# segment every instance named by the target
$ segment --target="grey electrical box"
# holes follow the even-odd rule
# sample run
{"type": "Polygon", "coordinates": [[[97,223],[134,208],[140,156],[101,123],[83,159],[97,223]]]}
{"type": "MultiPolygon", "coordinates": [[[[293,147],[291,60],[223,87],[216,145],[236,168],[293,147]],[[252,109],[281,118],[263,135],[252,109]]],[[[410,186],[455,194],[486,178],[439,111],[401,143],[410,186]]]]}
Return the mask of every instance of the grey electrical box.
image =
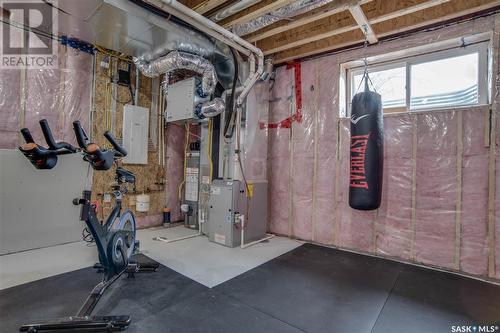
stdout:
{"type": "Polygon", "coordinates": [[[181,121],[196,118],[195,114],[196,96],[196,78],[193,77],[188,79],[177,82],[168,87],[166,111],[166,122],[172,122],[181,121]]]}
{"type": "Polygon", "coordinates": [[[248,243],[262,238],[266,235],[267,213],[267,183],[260,183],[250,184],[251,190],[250,196],[247,196],[247,191],[244,184],[239,181],[217,179],[212,182],[210,189],[208,228],[210,241],[230,247],[235,247],[241,245],[241,225],[234,217],[238,215],[243,215],[245,219],[244,242],[248,243]]]}

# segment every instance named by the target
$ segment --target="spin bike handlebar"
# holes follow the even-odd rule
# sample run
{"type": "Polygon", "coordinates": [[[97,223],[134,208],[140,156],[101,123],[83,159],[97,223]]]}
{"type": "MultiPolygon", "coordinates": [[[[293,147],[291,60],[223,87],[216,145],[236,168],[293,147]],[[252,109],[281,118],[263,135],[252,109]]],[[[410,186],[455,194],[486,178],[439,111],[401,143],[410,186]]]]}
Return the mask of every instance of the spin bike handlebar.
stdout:
{"type": "Polygon", "coordinates": [[[43,119],[39,121],[45,140],[49,147],[49,149],[58,151],[60,155],[61,154],[65,154],[74,153],[78,150],[70,144],[65,142],[57,142],[55,141],[51,131],[48,123],[46,119],[43,119]]]}
{"type": "Polygon", "coordinates": [[[21,133],[26,143],[22,145],[19,149],[37,169],[52,169],[57,163],[57,156],[61,155],[74,153],[78,150],[70,144],[65,142],[57,142],[55,141],[51,130],[47,120],[43,119],[39,122],[45,139],[48,146],[47,148],[37,144],[34,140],[28,128],[21,129],[21,133]]]}
{"type": "Polygon", "coordinates": [[[84,154],[84,159],[91,164],[92,167],[96,170],[106,170],[110,169],[114,161],[127,155],[127,151],[123,147],[118,144],[112,134],[108,131],[104,133],[105,138],[109,141],[113,148],[114,149],[102,149],[97,144],[88,142],[89,140],[79,121],[72,122],[77,141],[84,154]]]}

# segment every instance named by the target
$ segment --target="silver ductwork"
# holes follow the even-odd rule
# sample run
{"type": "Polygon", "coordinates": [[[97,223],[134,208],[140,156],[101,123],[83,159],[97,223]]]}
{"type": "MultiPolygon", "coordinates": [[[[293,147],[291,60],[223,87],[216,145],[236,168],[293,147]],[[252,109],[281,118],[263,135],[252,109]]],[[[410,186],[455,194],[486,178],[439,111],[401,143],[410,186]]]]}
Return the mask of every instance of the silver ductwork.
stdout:
{"type": "Polygon", "coordinates": [[[255,4],[259,2],[261,0],[240,0],[224,9],[220,11],[214,15],[210,17],[214,22],[218,22],[226,18],[255,4]]]}
{"type": "Polygon", "coordinates": [[[214,66],[206,59],[200,56],[178,51],[172,51],[165,56],[152,61],[144,60],[149,58],[149,54],[140,57],[134,58],[134,63],[144,76],[155,78],[163,74],[167,74],[175,70],[184,69],[194,71],[202,76],[202,90],[205,95],[211,95],[214,91],[218,80],[214,66]]]}
{"type": "Polygon", "coordinates": [[[222,113],[225,109],[225,103],[223,99],[221,98],[215,98],[214,100],[204,103],[201,108],[201,113],[204,117],[209,118],[214,117],[222,113]]]}
{"type": "MultiPolygon", "coordinates": [[[[214,93],[218,80],[216,71],[213,64],[209,61],[201,56],[179,51],[171,51],[166,55],[151,61],[146,59],[151,59],[150,53],[133,59],[136,66],[140,71],[144,75],[151,78],[156,78],[163,74],[165,74],[162,84],[162,89],[165,96],[167,95],[170,73],[181,69],[193,71],[201,75],[201,92],[197,93],[203,98],[207,98],[214,93]]],[[[201,104],[201,115],[208,117],[216,116],[225,110],[225,102],[218,97],[211,101],[206,101],[201,104]]]]}
{"type": "Polygon", "coordinates": [[[232,31],[239,36],[243,36],[249,34],[272,24],[280,20],[292,18],[292,17],[320,7],[325,5],[335,0],[298,0],[264,15],[245,23],[237,24],[232,27],[232,31]]]}

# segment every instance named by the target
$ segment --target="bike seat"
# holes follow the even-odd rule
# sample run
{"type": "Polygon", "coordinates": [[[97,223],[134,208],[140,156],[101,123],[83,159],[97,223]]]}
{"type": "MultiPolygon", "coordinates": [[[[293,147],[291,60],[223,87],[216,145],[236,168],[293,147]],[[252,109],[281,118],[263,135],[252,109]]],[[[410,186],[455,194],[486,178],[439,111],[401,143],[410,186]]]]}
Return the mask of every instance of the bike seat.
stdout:
{"type": "Polygon", "coordinates": [[[136,179],[134,174],[131,172],[126,170],[121,167],[119,167],[116,169],[116,173],[118,177],[119,178],[123,181],[129,183],[135,183],[136,179]]]}

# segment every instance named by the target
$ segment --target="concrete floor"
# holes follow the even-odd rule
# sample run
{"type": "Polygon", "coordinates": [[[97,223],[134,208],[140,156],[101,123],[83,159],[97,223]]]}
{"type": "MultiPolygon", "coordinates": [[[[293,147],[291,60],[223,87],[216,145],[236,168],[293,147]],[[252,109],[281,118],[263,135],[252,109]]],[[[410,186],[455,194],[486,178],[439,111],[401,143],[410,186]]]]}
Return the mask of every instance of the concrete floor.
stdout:
{"type": "Polygon", "coordinates": [[[167,243],[152,240],[156,235],[172,239],[197,234],[197,231],[187,229],[181,226],[172,228],[156,228],[141,230],[138,235],[141,245],[141,252],[147,256],[172,269],[210,288],[222,283],[275,258],[300,246],[301,242],[282,237],[275,237],[267,241],[244,249],[238,248],[229,248],[209,241],[207,236],[201,236],[172,243],[167,243]]]}
{"type": "MultiPolygon", "coordinates": [[[[156,228],[139,230],[137,236],[141,243],[140,247],[141,252],[164,265],[208,287],[212,287],[233,278],[266,262],[300,246],[302,243],[284,237],[276,237],[265,243],[261,243],[245,249],[236,248],[232,249],[210,242],[206,236],[197,237],[173,243],[166,243],[152,240],[156,235],[172,239],[198,233],[181,226],[171,228],[156,228]]],[[[0,256],[0,290],[33,281],[91,266],[98,260],[95,246],[82,242],[77,242],[0,256]]]]}
{"type": "Polygon", "coordinates": [[[0,290],[33,281],[64,273],[91,266],[97,261],[97,253],[95,245],[90,245],[82,241],[81,242],[71,243],[27,251],[4,255],[0,256],[0,290]]]}

